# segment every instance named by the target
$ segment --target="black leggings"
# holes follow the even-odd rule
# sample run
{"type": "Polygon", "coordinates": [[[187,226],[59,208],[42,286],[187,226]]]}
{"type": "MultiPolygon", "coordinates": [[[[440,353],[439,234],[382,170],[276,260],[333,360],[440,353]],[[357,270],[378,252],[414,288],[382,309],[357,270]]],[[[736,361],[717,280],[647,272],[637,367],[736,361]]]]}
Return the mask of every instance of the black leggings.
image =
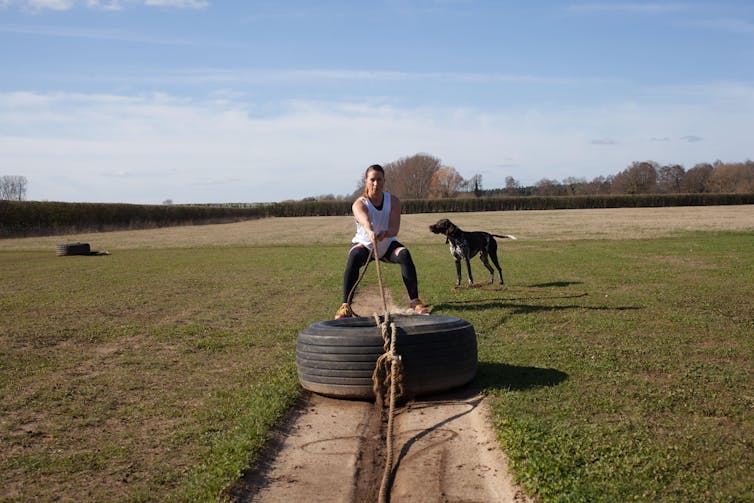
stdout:
{"type": "MultiPolygon", "coordinates": [[[[398,242],[394,241],[380,260],[400,264],[403,280],[409,296],[409,300],[413,300],[418,298],[418,283],[416,269],[408,249],[398,242]]],[[[366,264],[368,260],[373,260],[370,250],[364,246],[360,245],[354,245],[350,251],[344,275],[343,298],[343,303],[348,303],[348,298],[351,291],[358,280],[360,268],[366,264]]]]}

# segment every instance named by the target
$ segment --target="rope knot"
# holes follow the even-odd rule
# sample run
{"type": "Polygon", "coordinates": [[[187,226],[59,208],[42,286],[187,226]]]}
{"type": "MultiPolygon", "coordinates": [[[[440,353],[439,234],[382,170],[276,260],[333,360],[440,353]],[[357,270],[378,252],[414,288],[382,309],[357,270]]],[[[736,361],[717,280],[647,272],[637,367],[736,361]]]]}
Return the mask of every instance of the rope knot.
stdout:
{"type": "Polygon", "coordinates": [[[378,357],[372,378],[373,382],[373,389],[375,396],[380,403],[383,403],[387,393],[391,388],[393,382],[397,388],[396,398],[402,396],[404,391],[402,357],[394,351],[397,337],[397,327],[394,322],[390,321],[390,317],[387,312],[383,321],[380,321],[379,315],[375,314],[375,321],[380,328],[383,339],[383,354],[378,357]]]}

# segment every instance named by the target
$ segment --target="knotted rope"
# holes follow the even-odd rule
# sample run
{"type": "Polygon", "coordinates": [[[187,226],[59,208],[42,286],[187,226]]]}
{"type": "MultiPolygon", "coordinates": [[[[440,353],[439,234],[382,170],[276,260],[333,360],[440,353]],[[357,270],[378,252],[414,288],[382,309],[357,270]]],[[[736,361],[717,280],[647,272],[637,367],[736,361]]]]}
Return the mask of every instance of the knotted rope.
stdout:
{"type": "Polygon", "coordinates": [[[376,251],[376,242],[373,242],[373,251],[376,265],[378,281],[384,312],[382,321],[376,312],[374,316],[376,325],[380,327],[383,340],[383,353],[377,360],[372,378],[373,382],[373,388],[377,405],[383,409],[385,392],[389,389],[389,398],[388,419],[386,437],[386,459],[379,494],[379,503],[387,503],[389,490],[392,484],[394,421],[396,397],[403,394],[403,385],[402,380],[403,372],[401,359],[395,350],[397,335],[397,329],[395,323],[391,321],[383,285],[380,266],[376,251]]]}

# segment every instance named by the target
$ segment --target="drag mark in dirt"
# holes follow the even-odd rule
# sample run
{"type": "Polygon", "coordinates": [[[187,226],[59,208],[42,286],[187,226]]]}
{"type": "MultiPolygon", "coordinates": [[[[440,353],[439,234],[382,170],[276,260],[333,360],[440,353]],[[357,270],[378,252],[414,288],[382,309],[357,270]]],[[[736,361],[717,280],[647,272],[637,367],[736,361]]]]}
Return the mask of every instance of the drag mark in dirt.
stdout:
{"type": "MultiPolygon", "coordinates": [[[[305,391],[299,402],[287,419],[273,434],[261,459],[226,495],[234,502],[287,503],[291,501],[360,503],[377,502],[386,458],[387,410],[371,402],[333,399],[305,391]]],[[[396,411],[394,435],[394,463],[389,498],[390,502],[467,502],[526,503],[531,501],[513,483],[505,457],[496,440],[489,416],[486,400],[473,384],[454,391],[404,402],[396,411]]],[[[355,311],[367,316],[380,311],[381,301],[376,289],[365,288],[354,304],[355,311]]],[[[387,296],[391,312],[398,309],[387,296]]]]}
{"type": "MultiPolygon", "coordinates": [[[[377,501],[385,456],[384,415],[373,403],[333,399],[306,392],[294,413],[295,417],[277,431],[261,463],[246,475],[229,495],[235,502],[280,502],[299,501],[347,503],[377,501]]],[[[396,459],[390,502],[530,502],[512,482],[505,458],[498,445],[490,425],[485,400],[474,388],[466,387],[454,392],[409,402],[397,411],[395,431],[396,459]]]]}

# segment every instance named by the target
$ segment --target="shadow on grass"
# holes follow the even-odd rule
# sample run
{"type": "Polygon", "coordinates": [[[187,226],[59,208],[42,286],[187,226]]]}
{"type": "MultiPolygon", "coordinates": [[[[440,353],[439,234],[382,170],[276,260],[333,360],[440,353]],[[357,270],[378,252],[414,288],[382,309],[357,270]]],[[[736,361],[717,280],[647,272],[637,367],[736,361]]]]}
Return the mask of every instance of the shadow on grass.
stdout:
{"type": "Polygon", "coordinates": [[[481,389],[492,390],[523,391],[535,388],[556,386],[569,378],[567,373],[551,368],[524,367],[498,363],[479,361],[475,382],[481,389]]]}
{"type": "MultiPolygon", "coordinates": [[[[509,309],[512,314],[527,314],[539,312],[564,311],[565,310],[576,309],[598,311],[617,311],[638,310],[643,308],[634,306],[587,306],[575,304],[552,305],[523,304],[507,299],[478,299],[480,300],[460,301],[451,301],[432,305],[433,309],[439,311],[446,309],[451,309],[455,311],[473,311],[509,309]]],[[[556,297],[560,299],[569,297],[556,297]]]]}
{"type": "Polygon", "coordinates": [[[613,311],[638,310],[642,307],[630,306],[594,306],[574,304],[548,303],[528,303],[528,301],[561,301],[565,299],[575,299],[589,296],[588,291],[570,290],[557,290],[582,283],[575,281],[554,281],[552,282],[542,283],[518,287],[482,287],[476,290],[495,292],[495,296],[460,300],[450,300],[433,304],[433,310],[451,309],[458,311],[471,311],[509,309],[515,314],[524,314],[575,309],[602,311],[613,311]]]}
{"type": "Polygon", "coordinates": [[[565,287],[573,285],[578,285],[583,284],[583,282],[577,281],[556,281],[552,282],[544,283],[529,285],[530,288],[539,288],[560,287],[565,287]]]}

